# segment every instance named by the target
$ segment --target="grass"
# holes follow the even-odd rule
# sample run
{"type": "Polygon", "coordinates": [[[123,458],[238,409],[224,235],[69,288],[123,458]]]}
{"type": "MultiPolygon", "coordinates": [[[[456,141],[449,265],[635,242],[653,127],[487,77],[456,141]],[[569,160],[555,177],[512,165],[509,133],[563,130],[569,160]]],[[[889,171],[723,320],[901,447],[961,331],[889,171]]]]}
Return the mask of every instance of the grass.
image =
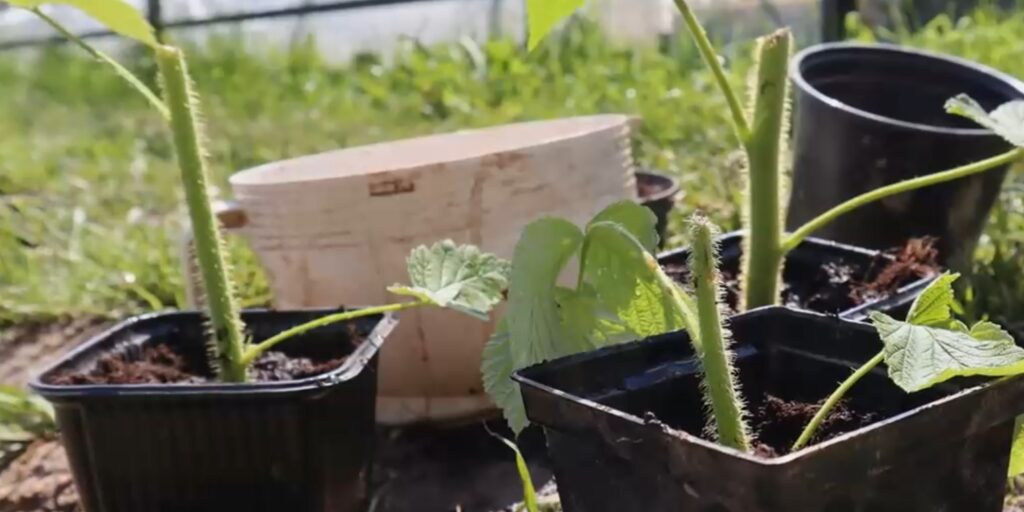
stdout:
{"type": "MultiPolygon", "coordinates": [[[[685,200],[689,206],[706,208],[726,220],[736,216],[729,194],[734,172],[724,162],[733,145],[718,94],[689,45],[681,41],[669,55],[653,50],[621,49],[609,44],[594,27],[582,23],[530,56],[509,40],[425,48],[409,42],[388,66],[368,55],[345,67],[327,66],[307,43],[285,52],[247,51],[235,40],[221,39],[191,53],[191,67],[204,100],[215,179],[223,191],[229,173],[267,161],[374,141],[522,120],[601,112],[624,112],[642,115],[647,122],[636,142],[643,163],[682,174],[691,193],[685,200]]],[[[161,121],[113,75],[69,48],[51,49],[30,62],[0,55],[0,205],[0,323],[83,314],[124,315],[139,311],[184,306],[177,246],[184,216],[173,156],[161,121]]],[[[232,249],[245,305],[267,302],[268,288],[253,258],[237,240],[232,249]]],[[[130,65],[145,76],[154,75],[149,61],[132,59],[130,65]]]]}
{"type": "MultiPolygon", "coordinates": [[[[364,143],[515,121],[604,112],[623,112],[642,116],[646,121],[635,142],[639,163],[679,174],[687,191],[672,227],[695,208],[701,208],[725,228],[738,227],[739,162],[724,103],[685,34],[663,51],[615,47],[588,23],[578,23],[531,55],[511,41],[472,42],[428,48],[409,42],[388,62],[367,54],[344,66],[327,65],[308,43],[283,51],[245,47],[233,38],[217,39],[191,53],[191,67],[203,98],[209,131],[212,170],[224,196],[229,173],[268,161],[364,143]]],[[[162,121],[114,76],[71,48],[54,48],[30,60],[0,53],[0,208],[0,324],[87,314],[114,316],[184,305],[178,248],[184,213],[172,153],[162,121]]],[[[1008,193],[983,243],[973,307],[998,313],[1024,305],[1024,285],[1014,286],[1024,263],[1024,224],[1014,197],[1008,193]]],[[[907,35],[908,43],[960,53],[1024,77],[1023,15],[999,16],[983,12],[953,31],[930,25],[920,35],[907,35]]],[[[245,306],[267,303],[270,292],[254,258],[238,239],[231,244],[245,306]]],[[[731,70],[739,82],[747,67],[748,44],[730,46],[731,70]]],[[[129,65],[144,76],[154,76],[153,62],[130,57],[129,65]]]]}

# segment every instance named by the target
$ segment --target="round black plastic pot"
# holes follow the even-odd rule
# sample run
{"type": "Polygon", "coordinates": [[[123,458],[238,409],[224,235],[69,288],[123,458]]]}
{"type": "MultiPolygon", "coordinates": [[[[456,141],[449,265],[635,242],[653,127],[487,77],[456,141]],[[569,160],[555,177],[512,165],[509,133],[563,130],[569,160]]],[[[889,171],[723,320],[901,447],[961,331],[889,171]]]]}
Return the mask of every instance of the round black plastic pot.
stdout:
{"type": "MultiPolygon", "coordinates": [[[[898,283],[896,289],[888,295],[857,303],[851,296],[852,286],[857,283],[872,282],[895,258],[882,252],[810,237],[787,255],[782,277],[783,287],[790,289],[811,303],[811,307],[798,307],[788,304],[797,309],[809,309],[822,313],[832,314],[849,320],[865,320],[871,311],[880,311],[896,318],[903,318],[914,300],[934,279],[938,274],[914,278],[908,278],[898,283]],[[809,291],[823,287],[828,289],[815,292],[809,291]]],[[[741,266],[743,233],[738,231],[725,234],[718,238],[721,266],[725,274],[738,275],[741,266]]],[[[659,254],[658,263],[672,274],[688,267],[689,248],[683,248],[659,254]]]]}
{"type": "MultiPolygon", "coordinates": [[[[796,92],[795,138],[795,164],[787,227],[791,230],[841,202],[884,185],[974,162],[1011,149],[1006,141],[966,119],[944,112],[944,102],[957,94],[968,93],[988,110],[1008,101],[1024,97],[1024,84],[1012,77],[972,62],[936,54],[890,46],[837,43],[810,47],[796,56],[790,70],[796,92]]],[[[846,214],[815,234],[824,238],[875,249],[898,246],[911,237],[937,236],[940,261],[957,267],[968,259],[1000,190],[1007,168],[1003,167],[977,175],[888,198],[846,214]]]]}
{"type": "Polygon", "coordinates": [[[639,198],[639,202],[654,212],[657,218],[656,228],[659,235],[659,245],[663,248],[665,241],[669,215],[675,205],[676,198],[680,190],[679,180],[666,174],[650,171],[637,171],[635,174],[639,198]]]}
{"type": "MultiPolygon", "coordinates": [[[[109,353],[139,354],[144,347],[164,343],[197,360],[206,360],[204,319],[198,312],[179,312],[135,317],[92,339],[47,370],[30,386],[55,405],[61,436],[85,512],[198,511],[250,510],[263,511],[357,512],[365,509],[374,440],[377,350],[397,322],[390,316],[377,316],[320,328],[282,344],[280,350],[290,356],[323,360],[348,358],[337,370],[295,381],[236,384],[110,385],[54,385],[46,383],[58,372],[88,370],[109,353]]],[[[250,334],[257,341],[337,310],[287,312],[253,311],[242,313],[250,334]]]]}
{"type": "MultiPolygon", "coordinates": [[[[859,413],[876,415],[876,422],[781,457],[763,458],[724,447],[704,439],[706,424],[698,366],[687,335],[679,332],[544,363],[516,373],[529,419],[544,428],[562,503],[566,512],[677,511],[751,512],[997,512],[1001,510],[1014,421],[1024,399],[1024,378],[983,384],[976,381],[949,382],[916,394],[907,394],[889,381],[884,365],[863,378],[847,395],[847,406],[859,413]]],[[[770,395],[782,400],[815,403],[827,397],[846,376],[881,350],[881,342],[871,325],[782,308],[764,308],[732,317],[739,381],[750,410],[754,410],[770,395]]],[[[802,424],[791,432],[794,440],[802,424]]]]}

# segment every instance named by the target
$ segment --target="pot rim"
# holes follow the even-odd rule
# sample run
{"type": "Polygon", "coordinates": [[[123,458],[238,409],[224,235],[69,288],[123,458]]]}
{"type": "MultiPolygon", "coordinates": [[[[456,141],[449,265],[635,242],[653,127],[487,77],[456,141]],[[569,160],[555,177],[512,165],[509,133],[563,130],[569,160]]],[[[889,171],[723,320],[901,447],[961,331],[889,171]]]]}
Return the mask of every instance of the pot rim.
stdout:
{"type": "MultiPolygon", "coordinates": [[[[930,275],[919,278],[893,291],[888,297],[878,298],[866,301],[849,309],[840,311],[839,316],[845,320],[861,321],[865,320],[868,312],[877,304],[888,301],[899,301],[905,299],[908,295],[919,292],[925,288],[939,276],[939,271],[930,275]]],[[[803,240],[798,247],[815,246],[825,249],[840,250],[870,258],[883,258],[891,262],[895,258],[883,250],[870,249],[860,246],[842,243],[827,239],[810,236],[803,240]]],[[[689,247],[680,247],[657,253],[656,258],[660,265],[666,258],[676,258],[691,251],[689,247]]],[[[745,233],[743,229],[720,234],[716,239],[719,244],[737,239],[742,242],[745,233]]],[[[812,311],[795,308],[790,308],[799,311],[812,311]]]]}
{"type": "Polygon", "coordinates": [[[853,42],[836,42],[813,45],[797,53],[790,64],[789,76],[796,86],[816,99],[831,107],[849,114],[868,119],[883,124],[914,130],[947,135],[972,136],[995,136],[993,132],[985,128],[954,128],[904,121],[894,118],[873,113],[854,107],[825,94],[807,81],[802,70],[805,61],[821,54],[826,54],[838,51],[855,51],[865,53],[888,54],[900,57],[916,57],[940,62],[961,68],[966,71],[982,74],[1002,82],[1016,90],[1024,99],[1024,82],[996,69],[973,61],[933,51],[908,48],[892,44],[880,43],[868,44],[853,42]]]}
{"type": "Polygon", "coordinates": [[[681,183],[678,178],[667,173],[648,169],[639,169],[634,172],[635,177],[639,181],[641,177],[652,178],[656,180],[667,180],[670,186],[648,197],[638,197],[642,203],[650,203],[673,198],[678,195],[681,189],[681,183]]]}
{"type": "MultiPolygon", "coordinates": [[[[92,337],[71,351],[65,354],[36,374],[28,384],[30,389],[51,401],[73,400],[85,397],[124,397],[175,398],[187,396],[270,395],[323,389],[352,380],[359,375],[374,358],[388,336],[398,323],[397,316],[391,313],[381,315],[375,326],[359,346],[348,355],[344,363],[332,371],[297,380],[269,382],[178,384],[111,384],[57,385],[44,382],[44,378],[68,362],[94,350],[109,338],[136,326],[141,326],[146,323],[178,318],[201,316],[202,312],[195,310],[144,313],[130,317],[92,337]]],[[[305,313],[320,313],[327,314],[338,312],[340,308],[308,308],[283,310],[263,309],[249,309],[242,311],[242,316],[305,313]]]]}
{"type": "MultiPolygon", "coordinates": [[[[634,424],[640,428],[656,429],[666,435],[764,467],[779,467],[811,457],[834,446],[849,440],[878,430],[926,412],[931,409],[967,396],[1006,385],[1015,379],[997,379],[966,388],[920,406],[815,444],[808,445],[797,451],[773,458],[763,458],[695,436],[687,432],[647,423],[643,418],[552,387],[527,377],[523,373],[542,366],[557,365],[561,366],[601,353],[615,352],[628,349],[631,344],[626,343],[568,356],[518,370],[511,378],[520,385],[530,387],[549,394],[574,401],[600,414],[608,414],[634,424]]],[[[784,314],[837,322],[859,330],[874,330],[870,324],[847,320],[815,312],[799,310],[781,306],[765,306],[740,314],[750,317],[784,314]]],[[[677,334],[667,333],[652,338],[677,334]]]]}

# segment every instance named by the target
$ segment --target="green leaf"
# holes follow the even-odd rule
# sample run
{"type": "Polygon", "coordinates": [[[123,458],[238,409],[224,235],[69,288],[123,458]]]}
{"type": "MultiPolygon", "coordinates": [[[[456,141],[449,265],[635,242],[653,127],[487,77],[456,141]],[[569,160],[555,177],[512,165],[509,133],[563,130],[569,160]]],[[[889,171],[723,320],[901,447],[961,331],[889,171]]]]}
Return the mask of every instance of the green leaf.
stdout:
{"type": "Polygon", "coordinates": [[[527,225],[514,251],[508,302],[508,320],[511,339],[513,360],[517,369],[542,362],[569,353],[564,344],[566,339],[557,303],[555,299],[558,277],[568,262],[577,252],[582,242],[583,235],[577,227],[566,220],[555,218],[545,218],[527,225]]]}
{"type": "Polygon", "coordinates": [[[561,288],[556,289],[556,301],[558,305],[567,343],[580,351],[593,349],[637,339],[642,337],[628,328],[616,315],[600,302],[594,289],[584,282],[580,290],[561,288]]]}
{"type": "Polygon", "coordinates": [[[595,224],[603,222],[610,222],[617,223],[636,238],[646,251],[653,253],[658,249],[659,237],[657,230],[657,217],[650,209],[632,201],[626,200],[614,203],[597,214],[588,225],[588,229],[595,224]]]}
{"type": "Polygon", "coordinates": [[[113,69],[115,73],[124,80],[150,103],[165,119],[170,119],[170,114],[168,108],[152,90],[130,71],[111,57],[72,33],[56,20],[39,10],[34,10],[35,14],[68,39],[98,60],[105,63],[113,69]]]}
{"type": "Polygon", "coordinates": [[[951,274],[947,272],[942,274],[925,289],[913,303],[907,317],[907,322],[917,325],[945,327],[952,318],[951,309],[955,301],[952,285],[960,276],[959,274],[951,274]]]}
{"type": "Polygon", "coordinates": [[[525,408],[521,397],[519,384],[510,379],[516,369],[512,355],[511,338],[506,317],[501,320],[483,350],[481,371],[484,389],[499,408],[512,430],[517,434],[529,425],[525,412],[525,408]]]}
{"type": "Polygon", "coordinates": [[[532,51],[559,23],[585,4],[585,0],[527,0],[528,42],[528,49],[532,51]]]}
{"type": "Polygon", "coordinates": [[[1015,425],[1010,460],[1008,470],[1008,476],[1013,477],[1024,473],[1024,416],[1018,416],[1015,421],[1015,425]]]}
{"type": "Polygon", "coordinates": [[[421,246],[413,249],[407,261],[411,286],[395,285],[389,288],[392,293],[415,297],[440,307],[451,308],[484,319],[495,305],[503,299],[503,293],[507,289],[510,266],[508,262],[470,245],[457,245],[449,239],[429,247],[421,246]]]}
{"type": "Polygon", "coordinates": [[[27,9],[35,9],[45,4],[56,4],[65,5],[77,8],[105,26],[110,30],[123,36],[131,38],[150,46],[155,47],[159,45],[153,28],[142,14],[130,4],[123,0],[7,0],[10,5],[27,9]]]}
{"type": "Polygon", "coordinates": [[[517,446],[514,442],[498,435],[492,433],[492,435],[501,441],[515,453],[517,471],[523,486],[524,503],[527,512],[540,512],[537,496],[528,467],[525,460],[517,446]]]}
{"type": "Polygon", "coordinates": [[[566,219],[544,218],[528,224],[517,243],[512,264],[507,312],[484,349],[481,366],[485,390],[501,409],[512,430],[518,435],[528,424],[518,386],[510,377],[518,369],[564,355],[567,338],[556,298],[558,276],[582,243],[582,232],[566,219]]]}
{"type": "Polygon", "coordinates": [[[968,333],[973,339],[1008,343],[1014,343],[1013,337],[1000,326],[994,323],[986,321],[979,321],[971,327],[968,333]]]}
{"type": "Polygon", "coordinates": [[[961,94],[947,101],[946,106],[947,112],[969,118],[982,126],[991,130],[1017,147],[1024,147],[1024,100],[1015,100],[1003,104],[987,114],[983,107],[966,94],[961,94]]]}
{"type": "Polygon", "coordinates": [[[555,358],[679,329],[686,325],[681,292],[661,270],[650,250],[657,243],[652,217],[636,205],[615,204],[601,212],[588,226],[585,237],[575,225],[562,219],[548,218],[534,222],[526,227],[516,247],[512,264],[507,312],[502,325],[485,347],[482,370],[486,390],[502,410],[511,427],[517,434],[528,424],[518,387],[510,378],[515,370],[555,358]],[[557,281],[567,262],[582,249],[580,271],[577,289],[558,287],[557,281]]]}
{"type": "Polygon", "coordinates": [[[1009,335],[987,323],[977,324],[968,332],[913,324],[896,320],[882,313],[873,312],[870,317],[884,344],[884,354],[890,378],[905,391],[912,392],[921,390],[955,377],[979,375],[996,377],[1024,373],[1024,349],[1016,346],[1009,335]]]}
{"type": "Polygon", "coordinates": [[[586,244],[587,251],[584,257],[584,281],[592,287],[600,303],[616,316],[627,329],[641,338],[685,328],[686,323],[682,308],[677,304],[672,290],[666,288],[666,280],[660,275],[662,271],[656,260],[634,236],[621,224],[609,222],[595,222],[588,228],[586,244]]]}

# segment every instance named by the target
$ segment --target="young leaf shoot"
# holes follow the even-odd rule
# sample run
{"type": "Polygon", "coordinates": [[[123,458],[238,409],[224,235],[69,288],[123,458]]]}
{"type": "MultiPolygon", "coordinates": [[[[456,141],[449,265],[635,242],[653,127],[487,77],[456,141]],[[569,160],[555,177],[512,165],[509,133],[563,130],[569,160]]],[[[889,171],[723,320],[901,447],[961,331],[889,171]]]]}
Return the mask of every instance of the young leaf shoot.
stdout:
{"type": "Polygon", "coordinates": [[[890,379],[907,393],[926,389],[955,377],[976,376],[1009,376],[1024,373],[1024,350],[1016,345],[1010,335],[996,324],[982,320],[969,327],[952,317],[954,298],[952,284],[960,275],[946,273],[933,282],[915,301],[905,321],[898,321],[880,312],[871,312],[871,320],[883,343],[883,350],[859,369],[832,394],[805,429],[793,447],[794,451],[803,447],[811,440],[817,428],[846,393],[858,380],[884,361],[887,366],[890,379]]]}
{"type": "Polygon", "coordinates": [[[528,424],[517,384],[510,379],[515,371],[544,361],[601,347],[693,326],[692,302],[662,271],[650,251],[657,246],[656,219],[648,209],[631,201],[624,201],[612,205],[601,212],[582,230],[566,220],[555,218],[544,218],[533,222],[525,228],[514,250],[506,314],[486,346],[481,368],[485,389],[500,407],[514,432],[518,433],[528,424]],[[579,270],[572,288],[558,285],[559,277],[572,258],[579,260],[579,270]]]}

